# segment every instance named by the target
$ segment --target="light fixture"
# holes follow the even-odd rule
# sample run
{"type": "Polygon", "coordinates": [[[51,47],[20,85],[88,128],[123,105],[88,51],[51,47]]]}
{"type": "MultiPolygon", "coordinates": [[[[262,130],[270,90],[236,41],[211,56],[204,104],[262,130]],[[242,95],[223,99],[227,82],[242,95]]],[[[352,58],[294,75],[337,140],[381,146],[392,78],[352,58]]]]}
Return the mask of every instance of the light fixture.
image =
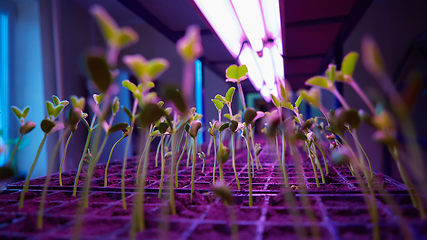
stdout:
{"type": "Polygon", "coordinates": [[[276,84],[278,79],[284,80],[284,68],[282,55],[283,55],[279,0],[193,0],[228,50],[235,59],[241,64],[247,65],[249,78],[255,89],[258,90],[266,101],[271,101],[270,93],[277,96],[277,89],[276,84]]]}
{"type": "Polygon", "coordinates": [[[265,38],[266,34],[264,27],[264,23],[261,11],[259,11],[260,5],[258,0],[231,0],[238,18],[243,29],[248,39],[251,44],[253,50],[257,52],[261,51],[263,47],[263,38],[265,38]]]}

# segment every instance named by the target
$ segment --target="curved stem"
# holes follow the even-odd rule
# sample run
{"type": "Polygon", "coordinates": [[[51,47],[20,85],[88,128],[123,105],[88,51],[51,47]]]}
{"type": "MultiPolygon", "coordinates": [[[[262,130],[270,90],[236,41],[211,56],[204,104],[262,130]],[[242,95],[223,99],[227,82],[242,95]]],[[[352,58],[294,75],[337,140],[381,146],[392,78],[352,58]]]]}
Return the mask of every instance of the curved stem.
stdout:
{"type": "Polygon", "coordinates": [[[74,133],[75,132],[71,132],[67,140],[64,150],[62,158],[60,163],[59,172],[59,183],[61,187],[62,185],[62,168],[63,164],[66,154],[67,150],[70,140],[74,133]]]}
{"type": "Polygon", "coordinates": [[[257,170],[259,169],[263,170],[262,166],[259,160],[258,156],[255,151],[254,136],[253,130],[254,129],[250,128],[251,141],[254,157],[255,155],[255,159],[257,170]]]}
{"type": "Polygon", "coordinates": [[[12,161],[15,155],[19,145],[24,135],[22,134],[21,134],[19,139],[14,149],[10,158],[7,166],[10,167],[12,163],[12,161]]]}
{"type": "Polygon", "coordinates": [[[246,104],[243,92],[242,87],[240,82],[237,83],[237,84],[239,92],[240,97],[242,102],[243,108],[245,111],[246,109],[246,104]]]}
{"type": "MultiPolygon", "coordinates": [[[[288,187],[289,187],[287,172],[285,164],[285,160],[286,144],[285,134],[282,131],[282,159],[281,163],[282,169],[284,176],[285,186],[288,187]]],[[[278,151],[278,145],[277,147],[277,153],[278,151]]],[[[276,137],[276,142],[277,140],[277,135],[276,137]]]]}
{"type": "Polygon", "coordinates": [[[104,183],[104,187],[107,187],[107,176],[109,164],[112,156],[112,154],[116,146],[119,142],[125,138],[125,136],[122,136],[119,140],[115,142],[115,143],[112,147],[110,151],[109,157],[105,168],[104,183]]]}
{"type": "Polygon", "coordinates": [[[19,204],[19,208],[20,210],[23,206],[23,202],[25,197],[25,194],[28,190],[29,181],[32,173],[33,172],[38,160],[40,154],[46,140],[47,136],[46,132],[40,144],[36,153],[35,159],[34,159],[28,174],[22,191],[21,192],[20,200],[19,204]]]}
{"type": "Polygon", "coordinates": [[[178,188],[178,177],[179,165],[182,158],[186,149],[187,144],[188,140],[188,134],[186,134],[186,137],[184,146],[180,156],[177,162],[175,174],[175,187],[178,188]]]}

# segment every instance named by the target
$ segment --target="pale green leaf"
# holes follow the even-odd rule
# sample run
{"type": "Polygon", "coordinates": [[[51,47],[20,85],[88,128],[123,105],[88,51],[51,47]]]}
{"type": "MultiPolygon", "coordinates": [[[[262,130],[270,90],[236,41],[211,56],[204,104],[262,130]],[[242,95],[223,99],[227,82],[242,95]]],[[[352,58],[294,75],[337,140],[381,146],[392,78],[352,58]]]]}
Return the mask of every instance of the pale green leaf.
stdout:
{"type": "Polygon", "coordinates": [[[312,86],[316,86],[328,89],[330,85],[328,83],[329,80],[324,77],[319,76],[315,76],[309,79],[305,82],[305,85],[312,86]]]}
{"type": "Polygon", "coordinates": [[[212,99],[211,101],[213,102],[218,111],[222,110],[222,109],[224,105],[224,103],[217,99],[212,99]]]}
{"type": "Polygon", "coordinates": [[[231,87],[231,89],[230,87],[226,94],[226,100],[228,103],[232,102],[232,99],[235,91],[235,87],[231,87]]]}
{"type": "Polygon", "coordinates": [[[303,99],[303,97],[301,94],[296,101],[295,103],[295,107],[298,108],[299,108],[300,105],[303,99]]]}
{"type": "Polygon", "coordinates": [[[55,111],[54,110],[54,106],[52,102],[48,101],[46,101],[46,108],[48,116],[54,116],[55,111]]]}
{"type": "Polygon", "coordinates": [[[147,66],[148,74],[149,75],[151,79],[155,79],[167,69],[169,68],[169,63],[166,59],[162,58],[155,58],[157,59],[153,59],[147,62],[147,66]]]}
{"type": "Polygon", "coordinates": [[[18,119],[19,120],[23,117],[20,109],[15,106],[12,106],[11,108],[13,112],[18,119]]]}
{"type": "Polygon", "coordinates": [[[342,74],[350,76],[354,76],[353,75],[355,68],[359,55],[357,52],[349,52],[344,58],[342,62],[341,69],[342,74]]]}
{"type": "Polygon", "coordinates": [[[137,90],[137,86],[133,83],[128,80],[126,80],[122,81],[123,88],[124,87],[126,88],[133,93],[135,93],[137,90]]]}
{"type": "Polygon", "coordinates": [[[246,65],[242,65],[239,67],[236,65],[230,65],[226,70],[226,76],[228,79],[243,80],[247,78],[246,75],[248,72],[246,65]]]}

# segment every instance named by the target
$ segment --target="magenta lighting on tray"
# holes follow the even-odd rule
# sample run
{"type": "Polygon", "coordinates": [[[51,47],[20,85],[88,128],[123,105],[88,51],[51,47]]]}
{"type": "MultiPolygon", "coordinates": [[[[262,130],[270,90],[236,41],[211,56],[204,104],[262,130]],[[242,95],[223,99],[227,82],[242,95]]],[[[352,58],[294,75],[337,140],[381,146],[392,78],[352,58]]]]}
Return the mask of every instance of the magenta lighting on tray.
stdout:
{"type": "Polygon", "coordinates": [[[284,80],[284,70],[282,40],[279,4],[278,0],[218,0],[214,1],[208,0],[193,0],[196,4],[232,56],[238,60],[239,64],[243,64],[247,65],[249,78],[256,90],[260,91],[260,93],[266,101],[271,101],[270,94],[277,96],[277,90],[276,83],[280,80],[284,80]]]}

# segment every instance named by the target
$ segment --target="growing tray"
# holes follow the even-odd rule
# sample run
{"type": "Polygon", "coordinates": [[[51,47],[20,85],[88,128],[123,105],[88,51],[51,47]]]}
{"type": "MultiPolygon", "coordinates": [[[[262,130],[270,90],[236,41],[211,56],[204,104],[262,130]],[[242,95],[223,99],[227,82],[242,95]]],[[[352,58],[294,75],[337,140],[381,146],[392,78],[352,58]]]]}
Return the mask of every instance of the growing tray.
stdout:
{"type": "MultiPolygon", "coordinates": [[[[257,169],[254,178],[254,207],[248,207],[248,193],[245,183],[247,179],[247,168],[246,151],[237,151],[236,164],[242,190],[237,190],[231,160],[224,164],[225,181],[233,191],[239,235],[239,239],[297,239],[296,226],[302,227],[309,235],[313,226],[317,228],[322,239],[372,239],[372,225],[367,206],[356,180],[347,168],[330,166],[330,183],[316,187],[313,170],[309,161],[301,155],[303,170],[303,181],[308,192],[295,191],[297,204],[294,208],[284,201],[280,192],[283,176],[279,169],[279,165],[273,152],[266,149],[259,155],[264,169],[257,169]],[[306,215],[306,207],[300,200],[307,196],[316,219],[316,224],[311,223],[306,215]],[[300,217],[296,218],[295,211],[300,217]]],[[[167,232],[167,239],[231,239],[229,219],[229,209],[212,192],[211,188],[213,165],[212,155],[208,156],[204,174],[201,173],[202,163],[197,161],[196,191],[193,202],[189,200],[191,168],[186,166],[186,155],[181,162],[178,174],[180,186],[175,191],[177,215],[171,216],[167,215],[168,197],[168,166],[166,170],[162,198],[157,197],[160,179],[160,167],[154,167],[154,157],[152,154],[148,174],[144,207],[147,229],[137,236],[141,239],[162,239],[167,232]]],[[[44,217],[44,228],[40,231],[36,229],[36,220],[44,177],[31,180],[23,209],[18,210],[18,202],[23,182],[10,184],[7,190],[0,194],[0,239],[69,239],[74,230],[78,203],[80,199],[72,196],[72,186],[76,170],[63,173],[64,186],[58,187],[58,174],[52,174],[52,182],[46,199],[44,217]]],[[[133,198],[135,194],[135,180],[138,158],[130,158],[126,167],[126,200],[128,204],[127,211],[122,208],[120,183],[122,161],[113,161],[110,165],[108,173],[109,187],[103,187],[105,165],[99,165],[94,175],[89,201],[90,205],[85,211],[82,237],[86,239],[128,239],[129,235],[133,198]]],[[[382,186],[387,190],[386,194],[396,201],[414,239],[427,238],[426,221],[421,220],[417,210],[413,207],[404,185],[382,174],[376,174],[380,178],[382,186]]],[[[381,239],[403,239],[399,218],[390,206],[385,202],[382,194],[377,191],[376,200],[379,210],[381,239]]],[[[287,157],[286,162],[290,184],[298,185],[293,162],[287,157]]],[[[216,175],[219,179],[219,173],[217,168],[216,175]]],[[[81,180],[86,175],[82,173],[81,180]]]]}

